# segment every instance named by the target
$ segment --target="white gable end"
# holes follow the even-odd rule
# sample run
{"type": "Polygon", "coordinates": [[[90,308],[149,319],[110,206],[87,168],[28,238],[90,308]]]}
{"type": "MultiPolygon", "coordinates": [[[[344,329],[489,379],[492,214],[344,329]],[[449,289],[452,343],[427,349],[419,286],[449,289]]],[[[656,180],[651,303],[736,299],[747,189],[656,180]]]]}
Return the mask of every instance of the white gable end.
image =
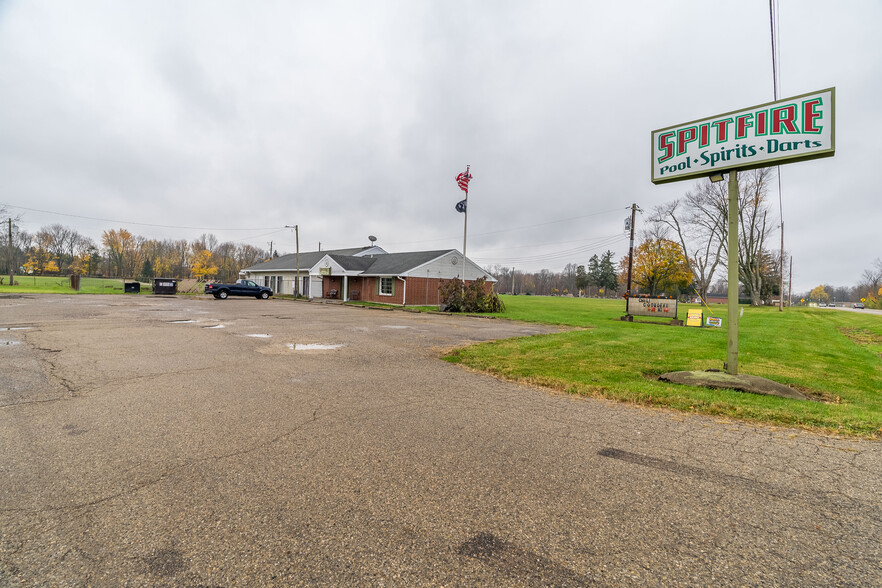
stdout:
{"type": "MultiPolygon", "coordinates": [[[[462,266],[463,256],[458,251],[452,250],[431,261],[416,267],[403,274],[402,276],[445,279],[462,278],[462,266]]],[[[489,282],[497,282],[495,278],[470,260],[467,259],[465,280],[474,280],[483,277],[489,282]]]]}

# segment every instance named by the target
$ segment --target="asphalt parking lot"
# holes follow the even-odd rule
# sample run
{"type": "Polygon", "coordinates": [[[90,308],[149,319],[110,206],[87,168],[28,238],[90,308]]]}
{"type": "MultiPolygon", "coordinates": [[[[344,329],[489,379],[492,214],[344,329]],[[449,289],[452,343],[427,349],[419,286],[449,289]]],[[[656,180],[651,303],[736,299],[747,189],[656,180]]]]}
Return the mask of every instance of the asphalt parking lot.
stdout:
{"type": "Polygon", "coordinates": [[[488,377],[437,359],[442,350],[471,343],[554,331],[547,327],[506,321],[382,311],[286,301],[176,297],[25,295],[0,299],[0,586],[316,586],[882,585],[882,443],[838,439],[561,395],[488,377]]]}

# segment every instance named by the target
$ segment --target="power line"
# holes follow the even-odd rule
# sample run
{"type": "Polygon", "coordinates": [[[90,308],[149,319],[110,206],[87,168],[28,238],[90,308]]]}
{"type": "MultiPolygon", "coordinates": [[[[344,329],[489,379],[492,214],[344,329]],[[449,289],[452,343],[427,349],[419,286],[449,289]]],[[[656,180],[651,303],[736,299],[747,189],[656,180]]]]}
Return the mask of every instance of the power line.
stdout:
{"type": "Polygon", "coordinates": [[[490,257],[479,255],[473,257],[473,260],[485,262],[490,261],[497,263],[508,264],[523,264],[555,261],[578,256],[606,247],[625,239],[625,235],[617,235],[617,236],[600,239],[597,242],[579,247],[542,254],[530,256],[514,257],[490,257]]]}
{"type": "Polygon", "coordinates": [[[11,208],[62,216],[126,225],[135,225],[162,228],[197,230],[226,231],[247,231],[284,229],[284,227],[265,227],[233,228],[199,227],[157,224],[109,219],[85,216],[31,208],[4,203],[0,203],[0,206],[7,206],[11,208]]]}
{"type": "MultiPolygon", "coordinates": [[[[620,212],[622,208],[613,209],[597,212],[579,216],[575,216],[564,219],[550,221],[529,225],[515,227],[480,233],[474,233],[470,235],[472,238],[529,229],[542,226],[567,222],[616,212],[620,212]]],[[[392,242],[388,245],[405,245],[447,241],[460,238],[459,237],[446,237],[427,240],[400,242],[392,242]]]]}

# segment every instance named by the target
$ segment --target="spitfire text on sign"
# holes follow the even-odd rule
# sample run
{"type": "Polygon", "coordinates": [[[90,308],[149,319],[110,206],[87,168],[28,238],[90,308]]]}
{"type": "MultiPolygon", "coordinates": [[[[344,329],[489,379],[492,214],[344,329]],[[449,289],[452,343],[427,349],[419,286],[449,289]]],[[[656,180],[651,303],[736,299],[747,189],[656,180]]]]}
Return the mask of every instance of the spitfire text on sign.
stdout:
{"type": "Polygon", "coordinates": [[[654,131],[652,135],[652,182],[656,184],[706,176],[716,172],[757,168],[835,155],[834,117],[835,87],[815,92],[654,131]]]}

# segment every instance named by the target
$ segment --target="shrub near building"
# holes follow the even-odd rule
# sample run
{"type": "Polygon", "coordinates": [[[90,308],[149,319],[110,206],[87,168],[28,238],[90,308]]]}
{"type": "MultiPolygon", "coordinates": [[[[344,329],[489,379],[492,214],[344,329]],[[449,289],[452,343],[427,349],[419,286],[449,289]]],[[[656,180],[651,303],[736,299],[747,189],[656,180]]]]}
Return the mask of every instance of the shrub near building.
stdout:
{"type": "Polygon", "coordinates": [[[442,280],[439,290],[440,296],[440,310],[447,312],[492,313],[504,312],[505,306],[496,293],[483,277],[469,283],[464,288],[462,280],[455,278],[451,280],[442,280]]]}

